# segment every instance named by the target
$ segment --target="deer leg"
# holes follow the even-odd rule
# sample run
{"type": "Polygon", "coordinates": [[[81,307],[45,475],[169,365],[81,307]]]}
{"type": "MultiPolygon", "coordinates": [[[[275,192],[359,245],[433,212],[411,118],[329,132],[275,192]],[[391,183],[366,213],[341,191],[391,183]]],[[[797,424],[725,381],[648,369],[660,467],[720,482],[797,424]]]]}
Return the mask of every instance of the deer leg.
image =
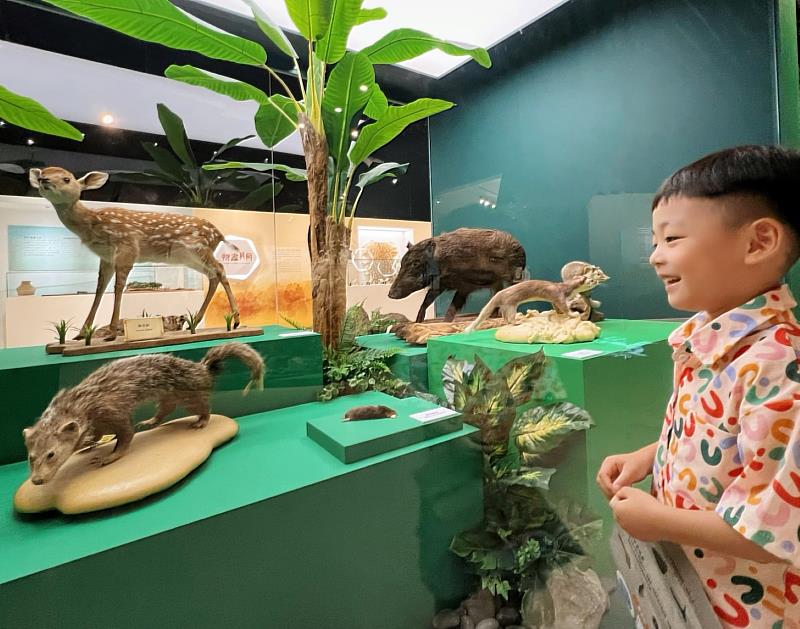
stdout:
{"type": "Polygon", "coordinates": [[[202,320],[207,309],[219,284],[219,279],[211,272],[207,272],[209,284],[208,290],[204,300],[198,312],[198,317],[197,315],[198,322],[202,320]]]}
{"type": "Polygon", "coordinates": [[[217,276],[225,291],[225,293],[228,297],[228,304],[230,307],[233,314],[233,328],[234,330],[239,327],[239,308],[236,304],[236,297],[233,296],[230,283],[228,281],[228,277],[225,273],[225,267],[217,261],[218,268],[217,276]]]}
{"type": "Polygon", "coordinates": [[[109,341],[114,340],[117,335],[117,325],[119,321],[121,307],[122,293],[127,282],[128,276],[132,268],[136,256],[129,254],[125,254],[115,259],[115,283],[114,302],[113,311],[108,334],[103,340],[109,341]]]}
{"type": "Polygon", "coordinates": [[[234,329],[238,327],[240,322],[238,309],[236,302],[225,273],[224,266],[214,258],[212,257],[204,259],[204,267],[202,272],[207,275],[209,282],[209,290],[203,303],[198,313],[198,319],[201,321],[219,284],[221,283],[226,293],[229,302],[229,306],[234,316],[234,329]]]}
{"type": "Polygon", "coordinates": [[[111,262],[101,259],[99,268],[98,279],[95,296],[92,306],[85,322],[79,333],[74,340],[81,340],[84,338],[83,331],[87,326],[91,326],[93,322],[100,304],[103,295],[113,273],[113,265],[111,262]]]}
{"type": "Polygon", "coordinates": [[[432,287],[428,289],[428,290],[419,309],[416,319],[417,324],[423,322],[425,317],[425,312],[428,308],[442,292],[440,289],[435,289],[432,287]]]}
{"type": "Polygon", "coordinates": [[[456,315],[464,305],[466,302],[468,295],[457,290],[446,312],[444,319],[445,321],[450,322],[454,320],[456,315]]]}

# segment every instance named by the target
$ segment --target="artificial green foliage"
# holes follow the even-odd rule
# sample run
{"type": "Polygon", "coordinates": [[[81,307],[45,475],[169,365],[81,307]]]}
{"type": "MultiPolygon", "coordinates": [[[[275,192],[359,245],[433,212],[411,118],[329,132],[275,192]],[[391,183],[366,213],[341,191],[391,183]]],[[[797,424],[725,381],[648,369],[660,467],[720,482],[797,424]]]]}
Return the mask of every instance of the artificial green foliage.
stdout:
{"type": "MultiPolygon", "coordinates": [[[[255,130],[265,145],[271,148],[301,126],[301,112],[320,137],[327,139],[329,151],[333,158],[328,176],[333,185],[328,191],[328,214],[340,223],[355,214],[363,187],[380,179],[362,180],[356,200],[349,199],[357,168],[375,152],[402,132],[409,124],[452,107],[452,103],[437,99],[419,99],[405,105],[391,106],[375,81],[373,66],[410,59],[435,49],[450,55],[470,57],[484,67],[492,65],[486,50],[446,41],[413,29],[395,29],[362,51],[348,52],[346,46],[351,30],[367,22],[387,17],[384,8],[362,8],[363,0],[285,0],[287,11],[297,30],[307,41],[308,65],[304,72],[300,67],[298,54],[282,30],[268,14],[260,0],[245,0],[260,30],[293,63],[299,82],[299,96],[292,92],[282,77],[269,65],[264,48],[258,43],[208,27],[166,0],[151,0],[132,4],[126,0],[45,0],[51,4],[133,37],[175,49],[194,52],[207,57],[256,67],[264,71],[282,93],[279,98],[265,94],[266,81],[260,86],[225,78],[188,65],[170,66],[165,73],[169,78],[205,88],[237,100],[253,100],[260,104],[254,122],[255,130]],[[359,128],[362,114],[373,121],[359,128]]],[[[226,168],[257,168],[259,164],[226,164],[226,168]]]]}
{"type": "MultiPolygon", "coordinates": [[[[246,195],[235,204],[236,208],[246,210],[258,208],[269,202],[272,197],[281,191],[282,184],[269,175],[246,174],[237,169],[226,168],[220,173],[209,172],[204,166],[224,164],[220,157],[227,151],[253,136],[232,139],[222,145],[214,152],[212,160],[204,163],[198,162],[191,147],[182,119],[161,102],[157,106],[159,120],[166,136],[169,149],[150,142],[143,142],[142,146],[155,162],[155,167],[140,172],[120,171],[110,171],[117,180],[139,183],[149,183],[158,182],[178,188],[181,192],[180,204],[192,207],[216,207],[215,196],[225,189],[246,195]]],[[[188,65],[187,74],[196,75],[188,65]]]]}
{"type": "Polygon", "coordinates": [[[230,312],[229,312],[223,315],[223,316],[226,326],[226,331],[231,331],[232,327],[233,321],[235,317],[234,313],[230,312]]]}
{"type": "Polygon", "coordinates": [[[84,340],[86,346],[90,346],[93,337],[98,327],[86,324],[81,330],[80,333],[84,340]]]}
{"type": "Polygon", "coordinates": [[[42,105],[30,98],[13,92],[0,85],[0,118],[13,125],[30,130],[75,140],[82,141],[84,135],[75,127],[53,115],[42,105]]]}
{"type": "Polygon", "coordinates": [[[196,334],[196,329],[200,322],[199,311],[193,312],[187,309],[186,322],[187,326],[191,334],[196,334]]]}
{"type": "Polygon", "coordinates": [[[573,561],[585,561],[587,543],[600,535],[602,523],[579,506],[564,502],[554,506],[547,497],[550,479],[557,470],[538,466],[539,460],[572,433],[588,429],[592,422],[584,410],[563,400],[564,393],[553,364],[541,352],[510,361],[494,373],[478,356],[471,362],[449,358],[445,365],[442,376],[447,406],[460,411],[465,422],[479,428],[484,454],[484,521],[479,527],[456,536],[451,543],[451,551],[465,559],[470,570],[480,578],[481,587],[507,598],[513,593],[523,595],[543,587],[552,568],[573,561]]]}
{"type": "Polygon", "coordinates": [[[340,396],[372,390],[379,391],[398,396],[406,395],[409,391],[409,383],[395,377],[388,364],[389,359],[395,354],[397,350],[378,350],[359,346],[356,342],[356,337],[368,334],[387,319],[376,310],[369,316],[360,304],[352,306],[347,310],[339,337],[339,344],[335,347],[323,348],[323,389],[319,398],[325,401],[340,396]]]}
{"type": "Polygon", "coordinates": [[[50,328],[56,333],[59,344],[65,344],[66,340],[66,336],[69,330],[75,328],[71,324],[73,320],[67,320],[61,319],[58,323],[54,322],[50,322],[52,327],[50,328]]]}

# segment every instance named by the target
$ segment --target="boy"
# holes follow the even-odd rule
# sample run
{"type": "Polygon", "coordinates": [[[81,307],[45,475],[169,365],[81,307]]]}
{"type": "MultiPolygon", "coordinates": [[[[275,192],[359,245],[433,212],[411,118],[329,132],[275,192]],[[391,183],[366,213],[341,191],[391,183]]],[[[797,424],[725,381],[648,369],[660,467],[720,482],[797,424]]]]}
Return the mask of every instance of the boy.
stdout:
{"type": "Polygon", "coordinates": [[[677,309],[699,312],[669,336],[675,364],[674,387],[659,440],[637,451],[605,458],[596,478],[599,486],[609,500],[616,522],[631,535],[644,541],[669,541],[681,544],[700,578],[714,610],[725,628],[800,629],[800,359],[800,327],[791,310],[796,304],[787,285],[779,283],[800,253],[800,152],[765,146],[744,146],[713,153],[677,171],[660,186],[652,205],[654,248],[650,261],[665,286],[670,305],[677,309]],[[653,472],[652,495],[631,486],[653,472]]]}

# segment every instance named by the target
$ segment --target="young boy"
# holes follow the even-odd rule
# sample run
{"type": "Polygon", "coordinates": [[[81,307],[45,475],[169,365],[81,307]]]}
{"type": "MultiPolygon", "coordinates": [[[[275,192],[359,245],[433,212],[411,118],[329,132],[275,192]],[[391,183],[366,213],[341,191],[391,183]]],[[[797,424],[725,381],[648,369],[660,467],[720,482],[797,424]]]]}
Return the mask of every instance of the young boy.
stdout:
{"type": "Polygon", "coordinates": [[[797,305],[788,287],[780,281],[800,253],[800,152],[765,146],[743,146],[711,154],[677,171],[660,186],[652,205],[654,248],[650,261],[665,286],[669,303],[677,309],[699,312],[669,336],[675,364],[674,387],[659,440],[637,451],[605,458],[597,476],[598,485],[609,499],[617,523],[630,534],[644,541],[669,541],[681,544],[703,583],[710,601],[724,628],[800,629],[800,336],[800,326],[790,310],[797,305]],[[631,487],[653,472],[652,495],[631,487]]]}

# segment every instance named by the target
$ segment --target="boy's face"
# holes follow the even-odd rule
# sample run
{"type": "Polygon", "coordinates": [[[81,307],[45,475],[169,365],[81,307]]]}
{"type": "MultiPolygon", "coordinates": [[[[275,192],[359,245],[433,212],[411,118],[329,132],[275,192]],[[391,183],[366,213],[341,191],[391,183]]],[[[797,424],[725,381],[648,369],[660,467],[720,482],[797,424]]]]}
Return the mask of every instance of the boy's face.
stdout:
{"type": "Polygon", "coordinates": [[[664,284],[670,306],[677,309],[697,312],[704,311],[716,316],[740,305],[751,297],[743,285],[748,270],[744,262],[748,247],[747,229],[734,228],[724,222],[723,199],[695,198],[677,196],[661,202],[652,213],[654,249],[649,261],[664,284]]]}

